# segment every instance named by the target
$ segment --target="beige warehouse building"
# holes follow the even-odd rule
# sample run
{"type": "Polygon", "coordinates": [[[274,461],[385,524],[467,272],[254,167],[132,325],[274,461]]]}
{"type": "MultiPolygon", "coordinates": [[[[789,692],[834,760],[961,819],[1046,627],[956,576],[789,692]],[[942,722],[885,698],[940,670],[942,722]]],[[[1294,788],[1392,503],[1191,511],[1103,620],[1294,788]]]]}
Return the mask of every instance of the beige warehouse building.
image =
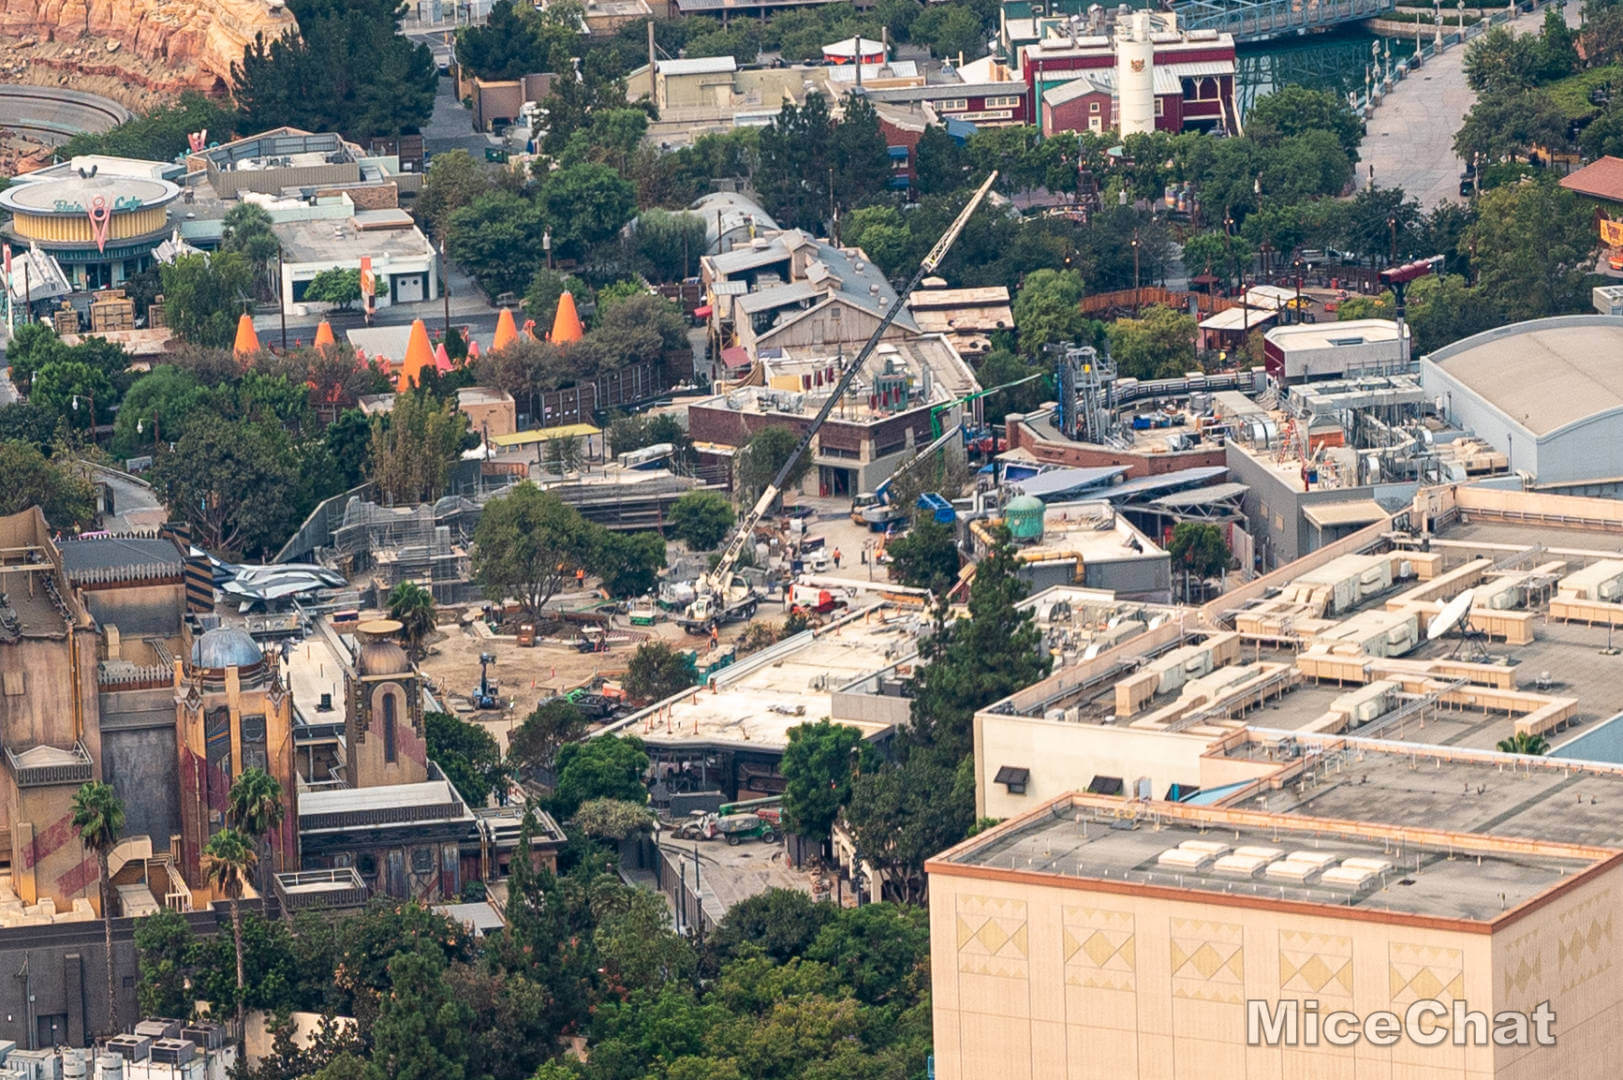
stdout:
{"type": "Polygon", "coordinates": [[[1131,808],[1114,798],[1065,796],[945,853],[930,864],[936,1077],[966,1078],[1223,1078],[1229,1080],[1402,1077],[1412,1080],[1612,1076],[1623,992],[1614,922],[1623,878],[1623,850],[1416,829],[1370,826],[1284,815],[1158,804],[1131,808]],[[1248,1045],[1248,1000],[1318,1002],[1321,1012],[1404,1013],[1418,1000],[1493,1014],[1550,1004],[1555,1046],[1421,1045],[1402,1037],[1393,1046],[1248,1045]],[[1299,883],[1300,868],[1318,860],[1329,865],[1299,883]],[[1242,866],[1258,859],[1267,868],[1255,879],[1242,866]]]}

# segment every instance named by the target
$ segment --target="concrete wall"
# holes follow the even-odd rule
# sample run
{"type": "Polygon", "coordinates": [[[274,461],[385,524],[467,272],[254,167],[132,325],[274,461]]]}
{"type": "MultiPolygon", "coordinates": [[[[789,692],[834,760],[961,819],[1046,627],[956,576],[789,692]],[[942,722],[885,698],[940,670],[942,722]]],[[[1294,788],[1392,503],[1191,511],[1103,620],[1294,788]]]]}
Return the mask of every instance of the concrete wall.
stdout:
{"type": "Polygon", "coordinates": [[[113,786],[126,807],[126,836],[149,835],[156,847],[166,848],[170,837],[180,831],[180,785],[175,728],[175,710],[172,688],[124,691],[101,694],[102,767],[104,779],[113,786]]]}
{"type": "MultiPolygon", "coordinates": [[[[935,1075],[942,1080],[1157,1077],[1403,1077],[1426,1080],[1505,1076],[1601,1076],[1596,1057],[1581,1061],[1582,1045],[1557,1047],[1562,1061],[1541,1055],[1539,1071],[1498,1071],[1494,1047],[1421,1047],[1404,1040],[1392,1049],[1246,1046],[1246,999],[1316,998],[1324,1012],[1345,1008],[1361,1014],[1407,1006],[1419,969],[1431,966],[1440,985],[1457,987],[1471,1008],[1492,1011],[1498,984],[1512,975],[1495,967],[1490,936],[1414,925],[1419,921],[1372,911],[1368,921],[1280,910],[1261,898],[1244,906],[1154,896],[1134,895],[1134,889],[1053,876],[1050,886],[1008,871],[946,871],[935,863],[930,878],[931,958],[935,1075]],[[995,935],[980,931],[995,920],[995,935]]],[[[1605,974],[1607,1014],[1615,1017],[1617,972],[1605,974]]]]}
{"type": "Polygon", "coordinates": [[[147,636],[171,638],[180,636],[182,615],[185,610],[184,582],[178,579],[171,583],[112,588],[82,588],[81,595],[86,607],[101,626],[115,625],[124,639],[136,639],[147,636]]]}

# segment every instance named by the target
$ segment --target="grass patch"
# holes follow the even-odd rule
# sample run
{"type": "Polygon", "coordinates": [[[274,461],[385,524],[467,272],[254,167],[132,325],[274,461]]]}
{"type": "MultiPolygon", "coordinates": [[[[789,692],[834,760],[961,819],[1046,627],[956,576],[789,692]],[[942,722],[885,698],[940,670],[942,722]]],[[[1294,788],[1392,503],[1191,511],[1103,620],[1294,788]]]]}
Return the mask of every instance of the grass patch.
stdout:
{"type": "Polygon", "coordinates": [[[1551,98],[1564,117],[1569,120],[1577,120],[1597,114],[1601,110],[1590,102],[1589,97],[1592,90],[1611,83],[1617,92],[1623,92],[1623,65],[1608,65],[1585,71],[1551,83],[1542,88],[1551,98]]]}

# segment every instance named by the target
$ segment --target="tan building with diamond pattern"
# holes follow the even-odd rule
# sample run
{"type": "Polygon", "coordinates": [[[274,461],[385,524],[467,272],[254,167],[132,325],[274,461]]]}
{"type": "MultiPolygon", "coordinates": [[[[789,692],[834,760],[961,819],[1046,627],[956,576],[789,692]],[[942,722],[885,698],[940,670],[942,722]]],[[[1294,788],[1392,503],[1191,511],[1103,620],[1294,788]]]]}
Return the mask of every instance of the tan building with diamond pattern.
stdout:
{"type": "Polygon", "coordinates": [[[1617,1076],[1623,1029],[1623,977],[1616,923],[1623,894],[1623,850],[1245,810],[1068,794],[973,838],[930,862],[935,1074],[941,1080],[1443,1080],[1581,1080],[1617,1076]],[[1551,1004],[1555,1046],[1421,1045],[1401,1037],[1394,1046],[1248,1045],[1247,1000],[1317,1002],[1318,1012],[1404,1012],[1419,999],[1493,1014],[1551,1004]]]}

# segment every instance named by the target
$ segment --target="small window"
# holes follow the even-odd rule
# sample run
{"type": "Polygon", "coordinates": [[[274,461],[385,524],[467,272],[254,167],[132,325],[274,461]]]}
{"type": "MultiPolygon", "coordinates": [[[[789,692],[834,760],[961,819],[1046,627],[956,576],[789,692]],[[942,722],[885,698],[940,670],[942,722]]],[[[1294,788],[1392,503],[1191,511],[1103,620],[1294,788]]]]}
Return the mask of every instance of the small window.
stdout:
{"type": "Polygon", "coordinates": [[[435,869],[434,849],[427,847],[420,847],[412,849],[411,862],[413,872],[421,874],[430,873],[435,869]]]}
{"type": "Polygon", "coordinates": [[[397,711],[396,694],[386,691],[382,698],[384,758],[386,763],[393,764],[397,761],[396,728],[397,722],[396,715],[397,711]]]}
{"type": "Polygon", "coordinates": [[[6,672],[3,678],[3,692],[5,696],[22,696],[25,691],[24,673],[18,672],[6,672]]]}
{"type": "Polygon", "coordinates": [[[1097,775],[1090,781],[1087,791],[1092,794],[1111,795],[1121,795],[1124,789],[1122,778],[1101,775],[1097,775]]]}
{"type": "Polygon", "coordinates": [[[1029,776],[1029,769],[1023,767],[1005,766],[1000,767],[994,778],[995,783],[1005,785],[1009,795],[1025,795],[1029,776]]]}
{"type": "Polygon", "coordinates": [[[1155,115],[1161,118],[1164,114],[1164,99],[1157,97],[1155,101],[1155,115]]]}
{"type": "Polygon", "coordinates": [[[1098,114],[1101,110],[1101,104],[1097,101],[1089,102],[1089,112],[1092,114],[1098,114]]]}
{"type": "Polygon", "coordinates": [[[362,853],[357,857],[356,868],[363,877],[371,877],[376,875],[378,867],[376,857],[369,853],[362,853]]]}

